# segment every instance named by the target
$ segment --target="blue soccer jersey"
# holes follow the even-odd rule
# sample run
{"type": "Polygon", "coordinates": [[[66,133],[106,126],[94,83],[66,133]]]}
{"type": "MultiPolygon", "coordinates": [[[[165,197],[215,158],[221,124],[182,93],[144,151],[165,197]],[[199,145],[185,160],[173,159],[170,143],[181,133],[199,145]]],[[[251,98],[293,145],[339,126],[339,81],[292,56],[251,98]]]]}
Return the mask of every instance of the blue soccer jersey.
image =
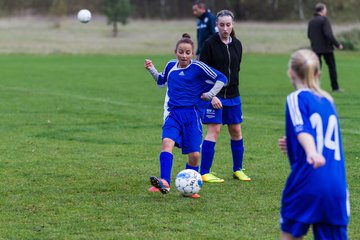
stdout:
{"type": "Polygon", "coordinates": [[[349,220],[349,207],[343,148],[338,117],[334,104],[325,98],[308,89],[300,89],[288,95],[286,105],[286,131],[288,154],[291,167],[291,172],[287,180],[283,193],[282,199],[281,216],[288,219],[310,224],[321,222],[336,225],[347,225],[349,220]],[[306,155],[304,150],[297,139],[297,135],[301,133],[307,133],[313,136],[316,144],[317,151],[325,157],[326,161],[325,165],[316,169],[306,161],[306,155]]]}
{"type": "Polygon", "coordinates": [[[167,85],[168,89],[167,94],[167,106],[169,111],[174,108],[179,107],[197,107],[204,108],[209,104],[200,99],[202,93],[207,92],[212,88],[217,80],[222,81],[226,86],[227,78],[223,74],[216,70],[199,61],[194,60],[185,68],[179,68],[177,59],[168,62],[163,73],[160,74],[156,83],[161,87],[167,85]]]}

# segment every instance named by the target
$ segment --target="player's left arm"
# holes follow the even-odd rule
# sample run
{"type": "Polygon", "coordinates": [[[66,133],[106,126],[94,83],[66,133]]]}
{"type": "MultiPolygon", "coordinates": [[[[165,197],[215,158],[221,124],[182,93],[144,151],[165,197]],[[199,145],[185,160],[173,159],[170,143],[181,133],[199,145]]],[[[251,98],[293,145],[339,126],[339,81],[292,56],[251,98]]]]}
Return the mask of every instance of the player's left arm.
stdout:
{"type": "Polygon", "coordinates": [[[212,74],[209,74],[208,77],[212,77],[214,81],[216,81],[214,85],[210,90],[210,91],[203,93],[201,96],[202,99],[207,101],[212,99],[214,97],[220,92],[223,87],[227,85],[228,81],[227,77],[222,73],[215,69],[208,66],[204,67],[211,70],[212,74]]]}
{"type": "Polygon", "coordinates": [[[218,94],[223,87],[224,86],[224,82],[219,80],[217,80],[214,85],[210,90],[211,91],[206,92],[202,94],[201,99],[206,100],[206,101],[210,100],[218,94]]]}
{"type": "Polygon", "coordinates": [[[200,61],[194,61],[194,64],[197,68],[197,73],[202,77],[199,77],[199,79],[203,79],[205,82],[210,81],[215,84],[214,85],[208,92],[202,93],[201,98],[201,99],[206,100],[210,100],[219,93],[222,88],[228,83],[226,76],[217,70],[211,67],[200,61]]]}

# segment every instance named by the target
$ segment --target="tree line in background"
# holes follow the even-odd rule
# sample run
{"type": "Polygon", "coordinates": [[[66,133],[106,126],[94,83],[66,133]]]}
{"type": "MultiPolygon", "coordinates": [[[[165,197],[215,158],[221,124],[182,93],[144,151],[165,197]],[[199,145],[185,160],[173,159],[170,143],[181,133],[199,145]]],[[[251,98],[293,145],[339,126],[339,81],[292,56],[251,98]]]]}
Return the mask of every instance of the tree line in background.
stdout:
{"type": "MultiPolygon", "coordinates": [[[[4,17],[13,15],[26,14],[57,16],[72,14],[76,13],[79,9],[86,8],[90,10],[94,13],[109,15],[109,6],[117,6],[119,11],[127,17],[138,19],[176,19],[193,18],[191,7],[195,0],[90,0],[0,0],[0,16],[4,17]],[[121,8],[129,4],[129,9],[123,9],[121,8]]],[[[236,15],[236,19],[241,20],[275,21],[292,20],[307,20],[312,15],[314,5],[320,1],[310,0],[208,0],[205,1],[210,9],[214,12],[224,9],[232,10],[236,15]]],[[[360,17],[358,13],[360,8],[360,0],[319,0],[327,4],[330,17],[335,20],[359,21],[360,17]]],[[[120,22],[126,22],[123,18],[120,22]]],[[[118,17],[113,16],[114,20],[118,17]]]]}

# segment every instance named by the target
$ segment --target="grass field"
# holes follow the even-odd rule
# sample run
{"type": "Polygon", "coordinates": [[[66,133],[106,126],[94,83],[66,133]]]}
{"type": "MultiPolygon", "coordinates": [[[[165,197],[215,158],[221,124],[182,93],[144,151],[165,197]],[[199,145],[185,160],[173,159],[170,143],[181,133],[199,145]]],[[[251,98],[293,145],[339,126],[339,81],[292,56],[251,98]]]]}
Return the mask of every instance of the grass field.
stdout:
{"type": "MultiPolygon", "coordinates": [[[[132,21],[125,27],[120,27],[120,38],[112,38],[110,28],[103,17],[94,16],[93,22],[85,25],[75,22],[73,18],[64,19],[60,29],[55,29],[50,19],[35,17],[0,19],[0,44],[0,95],[0,239],[223,239],[278,239],[279,204],[282,189],[289,171],[288,159],[277,150],[277,139],[283,135],[284,106],[285,96],[293,90],[285,74],[289,55],[292,50],[308,45],[305,23],[272,24],[240,22],[236,24],[236,32],[244,44],[244,55],[241,73],[241,90],[244,114],[245,164],[246,171],[254,180],[249,183],[238,183],[231,178],[231,160],[228,137],[225,128],[220,137],[213,169],[227,181],[221,185],[205,185],[201,192],[202,198],[197,200],[182,198],[174,190],[167,196],[147,193],[149,175],[158,175],[164,90],[159,90],[143,67],[143,59],[150,56],[160,71],[172,56],[168,55],[181,33],[188,32],[195,38],[194,21],[132,21]]],[[[359,123],[359,53],[337,53],[340,86],[347,91],[343,94],[334,95],[339,111],[346,157],[352,208],[351,222],[349,228],[350,239],[360,239],[357,228],[360,224],[359,145],[360,128],[359,123]]],[[[175,150],[173,176],[183,168],[187,158],[175,150]]],[[[359,23],[333,26],[336,33],[359,27],[359,23]]],[[[326,91],[330,89],[329,77],[325,71],[322,84],[326,91]]]]}
{"type": "MultiPolygon", "coordinates": [[[[286,76],[288,54],[246,54],[243,60],[240,86],[243,102],[244,119],[243,130],[246,151],[244,163],[247,172],[254,180],[249,183],[241,183],[231,179],[231,159],[227,132],[223,131],[219,139],[213,170],[226,180],[222,185],[204,185],[200,200],[183,198],[174,190],[167,196],[147,192],[149,175],[158,175],[164,90],[157,88],[143,67],[143,59],[150,56],[160,71],[171,55],[137,55],[125,56],[107,55],[0,55],[0,92],[1,96],[0,107],[0,239],[277,239],[279,234],[279,205],[282,189],[289,171],[289,165],[285,156],[280,153],[277,147],[277,139],[283,135],[284,103],[286,95],[293,90],[286,76]]],[[[351,195],[352,215],[349,230],[349,239],[360,239],[360,234],[357,228],[360,224],[360,187],[359,183],[360,87],[358,83],[360,53],[337,53],[340,85],[347,92],[334,95],[340,117],[347,164],[348,181],[351,195]]],[[[173,172],[173,176],[184,167],[187,158],[176,149],[173,172]]],[[[330,85],[327,73],[323,75],[322,87],[329,91],[330,85]]]]}

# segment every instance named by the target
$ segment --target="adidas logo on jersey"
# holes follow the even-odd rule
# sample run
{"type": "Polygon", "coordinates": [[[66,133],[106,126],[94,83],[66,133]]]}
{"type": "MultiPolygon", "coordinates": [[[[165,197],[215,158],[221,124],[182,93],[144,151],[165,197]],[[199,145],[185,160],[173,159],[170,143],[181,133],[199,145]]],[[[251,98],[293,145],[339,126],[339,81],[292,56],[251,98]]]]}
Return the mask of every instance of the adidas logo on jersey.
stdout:
{"type": "Polygon", "coordinates": [[[179,74],[179,76],[185,76],[185,74],[182,70],[179,74]]]}

